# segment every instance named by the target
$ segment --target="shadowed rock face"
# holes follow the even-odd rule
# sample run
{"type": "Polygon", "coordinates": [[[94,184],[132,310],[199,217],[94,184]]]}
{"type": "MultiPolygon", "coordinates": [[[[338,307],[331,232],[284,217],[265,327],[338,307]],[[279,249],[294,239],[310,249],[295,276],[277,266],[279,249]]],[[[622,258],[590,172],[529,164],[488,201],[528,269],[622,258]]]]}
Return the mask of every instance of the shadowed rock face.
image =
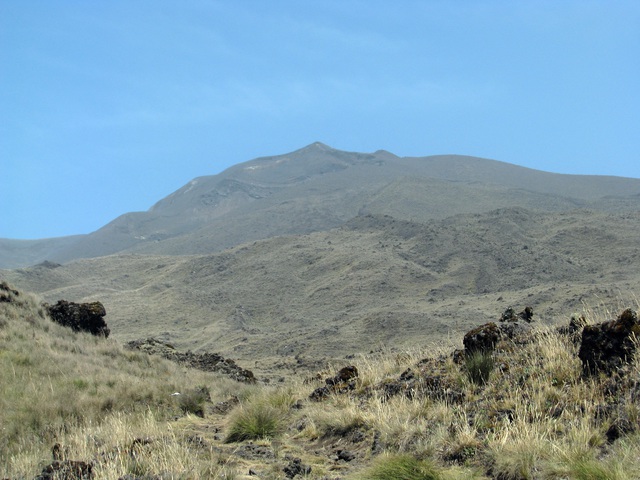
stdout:
{"type": "Polygon", "coordinates": [[[103,317],[107,314],[103,304],[99,302],[84,303],[80,304],[63,300],[59,300],[55,305],[45,305],[52,320],[64,326],[72,328],[75,331],[81,331],[88,332],[94,335],[108,337],[110,332],[103,317]]]}
{"type": "Polygon", "coordinates": [[[589,375],[602,372],[610,375],[634,358],[636,351],[636,345],[635,338],[640,335],[640,326],[636,312],[628,308],[619,315],[617,319],[594,325],[585,326],[582,333],[582,343],[578,354],[582,363],[584,375],[589,375]]]}

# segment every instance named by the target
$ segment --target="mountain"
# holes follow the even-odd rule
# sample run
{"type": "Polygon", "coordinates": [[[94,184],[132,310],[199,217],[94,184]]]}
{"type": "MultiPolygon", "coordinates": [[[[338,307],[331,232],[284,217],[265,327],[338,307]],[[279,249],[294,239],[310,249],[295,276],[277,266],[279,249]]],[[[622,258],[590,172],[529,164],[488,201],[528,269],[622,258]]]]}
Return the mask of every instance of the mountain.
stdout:
{"type": "Polygon", "coordinates": [[[0,268],[14,268],[33,265],[46,260],[61,263],[80,258],[89,258],[120,253],[175,255],[214,253],[247,242],[283,235],[311,233],[337,227],[357,215],[384,214],[400,219],[421,222],[467,213],[479,213],[506,207],[520,207],[535,211],[565,211],[577,208],[587,208],[598,211],[634,211],[640,208],[640,179],[600,176],[566,175],[543,172],[492,160],[453,155],[402,158],[382,150],[372,153],[360,153],[340,151],[318,142],[288,154],[260,158],[234,166],[217,175],[196,178],[146,211],[124,214],[90,235],[34,241],[0,240],[0,268]]]}
{"type": "Polygon", "coordinates": [[[46,300],[101,301],[108,311],[107,320],[114,338],[124,341],[154,336],[184,349],[219,352],[241,362],[262,375],[277,375],[284,369],[297,369],[382,347],[400,349],[455,339],[473,326],[495,320],[506,307],[533,307],[537,323],[565,323],[571,313],[598,306],[616,311],[633,303],[640,286],[640,243],[640,212],[610,213],[582,209],[563,212],[538,212],[514,207],[477,214],[463,214],[423,223],[376,214],[360,215],[336,228],[310,234],[281,236],[248,243],[214,254],[183,256],[124,254],[78,260],[59,266],[41,266],[0,272],[11,284],[40,293],[46,300]]]}

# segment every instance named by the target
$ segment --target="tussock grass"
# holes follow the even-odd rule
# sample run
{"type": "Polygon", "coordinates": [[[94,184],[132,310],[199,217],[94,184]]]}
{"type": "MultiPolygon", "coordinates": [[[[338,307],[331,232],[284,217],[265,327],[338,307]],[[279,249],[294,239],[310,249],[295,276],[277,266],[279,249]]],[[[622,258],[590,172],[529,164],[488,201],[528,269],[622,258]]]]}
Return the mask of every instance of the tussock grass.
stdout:
{"type": "MultiPolygon", "coordinates": [[[[126,419],[127,435],[121,430],[116,430],[121,442],[135,434],[136,425],[143,425],[137,420],[151,414],[157,423],[181,414],[180,406],[172,392],[188,392],[192,385],[213,385],[215,391],[232,390],[233,381],[214,375],[192,370],[188,371],[166,360],[141,353],[125,350],[113,340],[75,332],[52,322],[47,316],[37,296],[22,293],[7,302],[0,302],[0,383],[2,390],[0,397],[0,477],[29,478],[34,476],[42,465],[51,461],[51,449],[53,444],[74,434],[83,435],[91,428],[116,428],[115,418],[126,419]]],[[[94,457],[97,446],[93,445],[93,454],[78,458],[88,459],[94,457]]]]}
{"type": "MultiPolygon", "coordinates": [[[[488,367],[482,357],[473,365],[454,363],[450,350],[436,349],[399,353],[383,352],[348,360],[360,371],[355,388],[315,403],[306,399],[316,386],[295,378],[282,385],[241,385],[222,377],[185,369],[162,359],[123,349],[113,341],[73,332],[49,321],[35,296],[21,295],[18,302],[0,303],[0,381],[4,390],[0,400],[0,477],[33,478],[51,459],[51,447],[56,442],[64,445],[69,458],[93,461],[97,479],[163,474],[167,478],[240,478],[238,473],[257,466],[234,455],[247,442],[259,441],[259,445],[272,450],[274,461],[262,465],[262,471],[276,479],[282,476],[282,463],[287,455],[299,456],[314,467],[310,478],[326,478],[337,464],[330,458],[339,447],[357,450],[359,461],[343,466],[342,478],[419,480],[464,478],[537,479],[633,479],[640,470],[640,431],[631,429],[612,443],[607,443],[607,428],[620,417],[637,427],[640,414],[636,384],[640,374],[640,357],[630,365],[625,381],[596,376],[584,379],[574,342],[550,328],[538,327],[528,344],[499,343],[488,367]],[[418,387],[388,395],[383,388],[408,372],[438,380],[440,388],[457,391],[455,396],[435,397],[418,387]],[[214,402],[232,398],[239,403],[230,413],[202,419],[190,414],[206,413],[209,394],[214,402]],[[199,439],[197,432],[223,432],[222,438],[199,439]]],[[[590,323],[607,320],[587,311],[590,323]]]]}
{"type": "Polygon", "coordinates": [[[288,412],[296,400],[291,389],[272,389],[265,386],[263,390],[256,390],[254,394],[236,408],[231,417],[225,442],[230,443],[241,442],[246,440],[271,439],[283,433],[288,412]]]}
{"type": "Polygon", "coordinates": [[[475,351],[465,359],[465,366],[468,379],[473,383],[477,385],[483,385],[487,383],[494,367],[494,362],[492,352],[475,351]]]}
{"type": "Polygon", "coordinates": [[[439,469],[432,462],[423,460],[419,460],[412,456],[406,455],[390,455],[379,458],[371,468],[360,476],[361,480],[441,480],[442,476],[439,469]]]}
{"type": "Polygon", "coordinates": [[[281,433],[283,426],[282,415],[280,411],[268,405],[260,403],[254,403],[241,408],[232,419],[228,434],[225,441],[228,443],[241,442],[247,440],[254,440],[274,437],[281,433]]]}

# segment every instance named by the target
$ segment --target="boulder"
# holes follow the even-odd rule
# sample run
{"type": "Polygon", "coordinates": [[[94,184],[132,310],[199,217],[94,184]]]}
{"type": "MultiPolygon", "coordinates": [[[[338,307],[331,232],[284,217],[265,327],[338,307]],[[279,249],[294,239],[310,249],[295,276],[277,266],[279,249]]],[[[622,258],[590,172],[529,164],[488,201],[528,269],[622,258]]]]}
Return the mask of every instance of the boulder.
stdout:
{"type": "Polygon", "coordinates": [[[55,305],[44,304],[51,318],[55,322],[67,327],[71,328],[75,331],[81,331],[88,332],[94,335],[108,337],[110,332],[103,317],[106,315],[106,311],[102,303],[98,302],[84,303],[80,304],[63,300],[59,300],[55,305]]]}
{"type": "Polygon", "coordinates": [[[478,351],[483,352],[490,352],[494,350],[497,343],[500,339],[502,334],[500,329],[494,322],[490,322],[475,328],[465,334],[463,341],[465,352],[468,355],[478,351]]]}
{"type": "Polygon", "coordinates": [[[516,321],[514,322],[499,323],[498,327],[501,333],[501,337],[506,338],[518,344],[525,344],[532,340],[532,324],[521,321],[516,321]]]}
{"type": "Polygon", "coordinates": [[[583,329],[580,349],[578,355],[582,363],[584,375],[591,375],[600,372],[610,375],[631,361],[634,357],[636,349],[636,337],[640,337],[640,326],[636,312],[628,308],[619,315],[617,319],[593,325],[586,325],[583,329]]]}

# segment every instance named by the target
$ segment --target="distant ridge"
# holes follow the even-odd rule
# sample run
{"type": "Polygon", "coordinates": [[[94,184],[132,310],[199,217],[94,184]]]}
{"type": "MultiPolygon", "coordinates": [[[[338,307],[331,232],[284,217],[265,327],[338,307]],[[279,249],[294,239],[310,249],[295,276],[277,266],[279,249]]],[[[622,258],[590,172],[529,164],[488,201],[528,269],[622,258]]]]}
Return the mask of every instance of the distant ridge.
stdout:
{"type": "Polygon", "coordinates": [[[517,206],[535,211],[564,211],[577,208],[587,208],[598,211],[632,211],[640,208],[640,179],[605,176],[566,175],[543,172],[498,161],[458,155],[440,155],[424,157],[400,157],[384,150],[368,153],[340,151],[318,141],[288,154],[263,157],[235,165],[217,175],[199,177],[154,204],[148,211],[126,213],[89,235],[30,241],[0,239],[0,268],[16,268],[31,265],[47,260],[64,263],[77,258],[88,258],[126,252],[179,255],[217,252],[246,242],[269,238],[275,235],[308,233],[336,227],[360,214],[387,214],[402,219],[424,222],[465,213],[479,213],[498,208],[517,206]]]}

